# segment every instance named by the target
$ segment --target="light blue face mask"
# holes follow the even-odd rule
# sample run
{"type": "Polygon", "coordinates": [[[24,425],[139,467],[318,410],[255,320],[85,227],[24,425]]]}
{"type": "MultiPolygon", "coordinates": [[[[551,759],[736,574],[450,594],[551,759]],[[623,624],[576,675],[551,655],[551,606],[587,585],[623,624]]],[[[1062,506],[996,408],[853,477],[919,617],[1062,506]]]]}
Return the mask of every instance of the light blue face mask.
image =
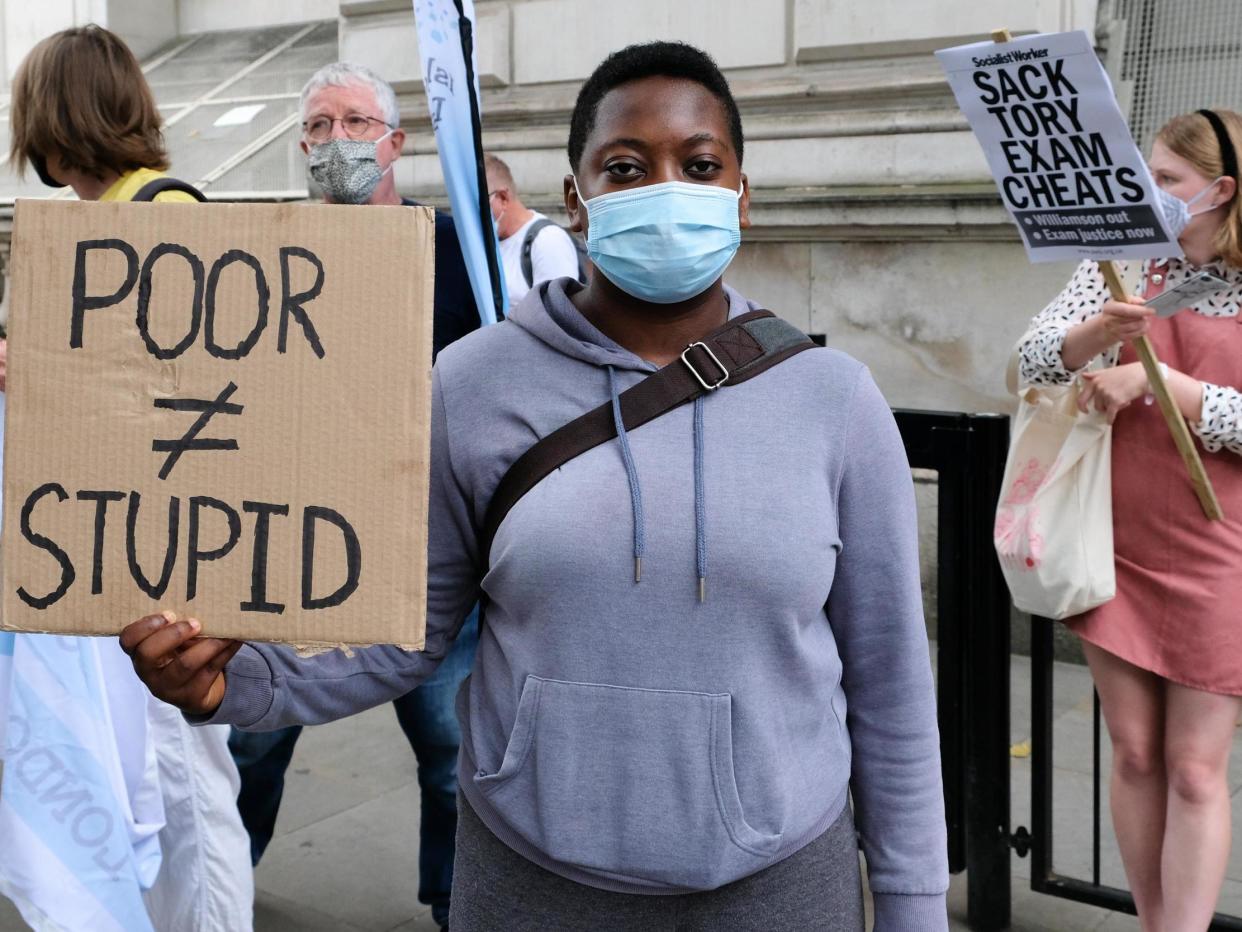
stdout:
{"type": "Polygon", "coordinates": [[[635,189],[606,193],[585,201],[577,194],[588,215],[587,253],[595,267],[619,288],[638,299],[659,304],[672,304],[695,297],[713,284],[732,260],[740,243],[738,202],[742,192],[711,185],[680,182],[668,182],[635,189]]]}
{"type": "Polygon", "coordinates": [[[1214,210],[1219,204],[1196,210],[1191,210],[1195,205],[1211,192],[1224,176],[1216,178],[1187,202],[1158,186],[1156,188],[1158,204],[1170,233],[1175,237],[1179,237],[1194,216],[1214,210]]]}

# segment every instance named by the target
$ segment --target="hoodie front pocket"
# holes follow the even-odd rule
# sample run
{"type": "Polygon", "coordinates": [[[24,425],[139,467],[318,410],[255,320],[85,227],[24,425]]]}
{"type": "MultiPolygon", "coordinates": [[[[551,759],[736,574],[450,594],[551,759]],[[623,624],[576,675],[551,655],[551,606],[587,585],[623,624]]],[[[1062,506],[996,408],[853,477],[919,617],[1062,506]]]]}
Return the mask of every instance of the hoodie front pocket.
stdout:
{"type": "Polygon", "coordinates": [[[631,882],[688,889],[709,889],[760,866],[779,846],[780,836],[757,833],[744,818],[733,770],[730,695],[646,689],[568,682],[529,676],[525,682],[514,727],[500,768],[495,774],[477,774],[474,780],[502,819],[529,843],[554,860],[631,882]]]}

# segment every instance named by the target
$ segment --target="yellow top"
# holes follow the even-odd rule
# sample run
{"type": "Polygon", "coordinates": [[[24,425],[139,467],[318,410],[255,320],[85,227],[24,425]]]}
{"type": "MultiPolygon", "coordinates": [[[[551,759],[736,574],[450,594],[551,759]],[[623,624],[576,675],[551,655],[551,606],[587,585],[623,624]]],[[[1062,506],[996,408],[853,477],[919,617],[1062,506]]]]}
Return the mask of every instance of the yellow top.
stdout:
{"type": "MultiPolygon", "coordinates": [[[[99,201],[130,201],[147,183],[158,178],[165,177],[166,173],[147,168],[138,168],[122,175],[100,196],[99,201]]],[[[162,203],[198,203],[192,196],[180,191],[165,191],[156,195],[155,201],[162,203]]]]}

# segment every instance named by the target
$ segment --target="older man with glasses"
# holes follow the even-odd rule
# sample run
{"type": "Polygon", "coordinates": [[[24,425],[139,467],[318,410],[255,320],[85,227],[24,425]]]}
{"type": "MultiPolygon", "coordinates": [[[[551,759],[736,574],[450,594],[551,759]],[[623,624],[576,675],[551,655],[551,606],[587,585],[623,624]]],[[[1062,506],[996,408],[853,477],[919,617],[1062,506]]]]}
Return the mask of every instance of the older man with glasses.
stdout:
{"type": "MultiPolygon", "coordinates": [[[[392,169],[406,141],[393,88],[363,66],[342,62],[325,66],[312,76],[301,93],[303,135],[299,145],[308,158],[308,170],[329,204],[419,206],[397,192],[392,169]]],[[[421,797],[418,899],[431,906],[434,920],[447,928],[456,826],[457,758],[460,734],[454,710],[455,693],[472,666],[478,635],[476,615],[467,621],[449,654],[431,680],[393,703],[400,724],[416,756],[421,797]]],[[[273,834],[287,770],[301,727],[263,733],[233,732],[229,742],[243,782],[237,803],[251,840],[252,859],[256,866],[273,834]]],[[[479,326],[479,318],[452,218],[436,211],[433,357],[444,347],[479,326]]]]}
{"type": "MultiPolygon", "coordinates": [[[[344,61],[324,66],[309,79],[301,94],[303,136],[299,145],[308,158],[308,172],[323,192],[325,203],[419,206],[417,202],[398,194],[392,167],[401,154],[407,134],[399,127],[399,112],[394,89],[367,68],[344,61]]],[[[435,243],[434,354],[479,326],[479,317],[452,218],[436,210],[435,243]]]]}

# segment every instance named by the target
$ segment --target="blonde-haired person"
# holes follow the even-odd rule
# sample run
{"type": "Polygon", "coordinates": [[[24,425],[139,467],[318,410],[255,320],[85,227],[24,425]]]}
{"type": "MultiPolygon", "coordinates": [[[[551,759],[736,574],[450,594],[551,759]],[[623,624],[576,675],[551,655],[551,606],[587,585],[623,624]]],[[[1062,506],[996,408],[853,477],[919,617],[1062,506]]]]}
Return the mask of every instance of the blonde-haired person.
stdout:
{"type": "MultiPolygon", "coordinates": [[[[80,199],[91,201],[129,201],[168,168],[158,109],[137,61],[122,39],[106,29],[92,25],[58,32],[37,44],[18,68],[12,83],[10,158],[20,171],[30,165],[48,186],[71,186],[80,199]]],[[[190,728],[178,710],[149,696],[146,711],[147,750],[154,748],[164,823],[159,835],[162,860],[158,876],[144,898],[155,929],[200,932],[251,930],[254,892],[248,839],[236,807],[239,777],[227,748],[228,727],[190,728]]],[[[103,688],[117,703],[129,698],[129,680],[140,690],[129,662],[113,641],[91,638],[62,639],[71,653],[94,651],[109,682],[103,688]]],[[[155,194],[156,201],[195,202],[195,198],[179,190],[155,194]]],[[[144,748],[117,746],[118,753],[141,764],[144,748]]],[[[135,838],[150,827],[139,825],[135,838]]]]}
{"type": "Polygon", "coordinates": [[[1242,274],[1242,198],[1238,197],[1238,161],[1242,146],[1242,116],[1227,110],[1203,110],[1173,118],[1156,136],[1149,164],[1186,257],[1147,261],[1141,269],[1147,299],[1205,268],[1227,281],[1227,287],[1169,318],[1157,318],[1141,298],[1111,301],[1095,262],[1083,262],[1064,291],[1036,317],[1019,350],[1023,384],[1057,384],[1081,378],[1080,408],[1094,407],[1113,416],[1112,469],[1117,598],[1067,623],[1083,642],[1113,744],[1111,808],[1119,846],[1143,929],[1184,932],[1207,929],[1220,891],[1230,846],[1230,802],[1226,768],[1242,703],[1242,636],[1236,607],[1242,600],[1242,274]],[[1173,397],[1195,433],[1226,517],[1218,523],[1205,520],[1129,341],[1146,333],[1166,366],[1173,397]],[[1089,362],[1102,355],[1109,368],[1083,373],[1089,362]]]}

